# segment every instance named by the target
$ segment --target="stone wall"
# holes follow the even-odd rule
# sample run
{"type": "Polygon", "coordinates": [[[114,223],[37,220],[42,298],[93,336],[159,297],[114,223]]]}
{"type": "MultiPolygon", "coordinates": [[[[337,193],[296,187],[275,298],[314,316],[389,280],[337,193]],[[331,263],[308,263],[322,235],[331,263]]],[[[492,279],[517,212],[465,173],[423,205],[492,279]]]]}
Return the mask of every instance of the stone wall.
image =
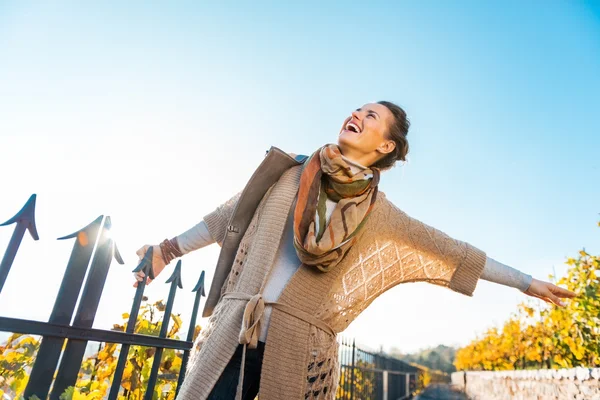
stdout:
{"type": "Polygon", "coordinates": [[[508,399],[523,400],[554,400],[563,399],[600,400],[600,368],[591,369],[587,368],[573,368],[575,369],[544,370],[499,371],[495,372],[487,371],[480,371],[454,372],[451,377],[453,386],[462,389],[473,400],[504,400],[508,399]]]}

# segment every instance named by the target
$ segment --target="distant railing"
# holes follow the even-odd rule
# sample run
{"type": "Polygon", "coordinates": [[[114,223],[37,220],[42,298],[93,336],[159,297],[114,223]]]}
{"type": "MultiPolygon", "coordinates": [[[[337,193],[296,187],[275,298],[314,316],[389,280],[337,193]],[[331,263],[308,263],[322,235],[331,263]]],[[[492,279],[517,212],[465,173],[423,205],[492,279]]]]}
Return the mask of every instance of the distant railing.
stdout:
{"type": "MultiPolygon", "coordinates": [[[[34,395],[41,399],[59,400],[60,395],[68,388],[76,384],[88,341],[121,344],[117,366],[112,379],[108,400],[115,400],[118,396],[130,346],[137,345],[155,348],[154,360],[146,387],[144,399],[151,400],[157,380],[163,349],[172,349],[184,351],[176,389],[176,394],[184,378],[192,342],[201,296],[205,296],[203,270],[194,289],[196,295],[186,341],[166,338],[177,287],[181,288],[181,260],[166,283],[171,283],[159,337],[134,333],[146,283],[143,279],[137,287],[125,331],[112,331],[92,328],[111,262],[114,258],[120,264],[124,264],[116,245],[110,237],[111,221],[110,216],[100,216],[87,226],[58,240],[76,239],[48,322],[43,322],[0,316],[0,331],[43,336],[24,393],[25,400],[34,395]]],[[[336,399],[350,400],[359,399],[395,400],[408,398],[416,388],[419,369],[399,360],[357,348],[355,342],[339,338],[340,384],[336,399]]],[[[35,211],[36,195],[34,194],[17,214],[0,226],[16,224],[7,248],[0,264],[0,295],[26,230],[30,232],[34,240],[39,239],[35,223],[35,211]]],[[[151,247],[133,272],[143,271],[149,278],[154,279],[151,266],[152,252],[151,247]]]]}
{"type": "MultiPolygon", "coordinates": [[[[88,341],[118,343],[122,345],[108,398],[112,400],[117,399],[130,346],[137,345],[157,348],[145,393],[145,400],[151,400],[157,380],[162,353],[165,348],[176,349],[184,352],[177,385],[177,391],[183,380],[192,343],[201,295],[205,297],[204,286],[204,270],[193,290],[196,294],[186,341],[166,338],[177,287],[182,288],[181,277],[181,261],[178,262],[172,275],[166,282],[171,284],[159,337],[133,333],[147,281],[142,280],[137,287],[125,332],[103,330],[91,328],[93,324],[110,265],[114,257],[120,265],[124,263],[115,244],[108,234],[111,227],[111,217],[100,216],[91,223],[80,230],[57,240],[76,239],[48,323],[14,318],[0,317],[0,331],[39,335],[43,336],[24,394],[25,400],[34,395],[41,399],[59,400],[60,395],[70,386],[75,386],[88,341]],[[80,297],[79,305],[73,319],[75,307],[80,297]],[[83,281],[87,272],[88,277],[83,287],[83,281]],[[65,338],[67,343],[63,350],[65,338]]],[[[0,265],[0,295],[26,230],[28,230],[35,241],[39,239],[34,219],[36,197],[35,193],[17,214],[0,226],[16,224],[14,231],[0,265]]],[[[142,271],[150,278],[154,278],[151,266],[152,252],[151,247],[133,272],[142,271]]]]}
{"type": "Polygon", "coordinates": [[[343,400],[365,399],[382,400],[389,400],[408,399],[417,387],[417,375],[421,372],[418,368],[400,360],[380,354],[371,352],[358,348],[353,340],[341,337],[339,341],[340,377],[340,383],[336,399],[343,400]]]}

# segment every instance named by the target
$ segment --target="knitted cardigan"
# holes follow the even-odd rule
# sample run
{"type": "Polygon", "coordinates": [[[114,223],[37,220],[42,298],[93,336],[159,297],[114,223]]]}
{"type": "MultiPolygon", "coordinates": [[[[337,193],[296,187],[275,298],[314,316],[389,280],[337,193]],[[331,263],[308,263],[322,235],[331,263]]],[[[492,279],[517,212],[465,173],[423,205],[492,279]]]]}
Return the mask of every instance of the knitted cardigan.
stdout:
{"type": "MultiPolygon", "coordinates": [[[[301,265],[282,291],[278,301],[296,308],[326,323],[337,333],[341,332],[381,294],[400,283],[424,281],[445,287],[471,297],[484,267],[486,259],[485,253],[467,243],[452,238],[444,233],[409,216],[387,200],[380,190],[375,205],[362,230],[357,241],[334,270],[324,273],[314,268],[301,265]]],[[[294,400],[315,399],[334,399],[339,377],[338,347],[335,336],[275,307],[271,315],[261,372],[259,396],[261,400],[288,399],[294,400]]],[[[272,266],[282,235],[288,213],[297,193],[302,166],[293,166],[284,173],[262,198],[241,241],[226,281],[221,288],[221,294],[234,291],[253,295],[261,292],[272,266]]],[[[195,344],[186,377],[178,396],[179,400],[206,399],[238,346],[238,338],[246,302],[225,298],[217,303],[206,326],[201,332],[195,344]]],[[[204,218],[210,233],[221,245],[228,225],[239,198],[238,194],[204,218]]]]}

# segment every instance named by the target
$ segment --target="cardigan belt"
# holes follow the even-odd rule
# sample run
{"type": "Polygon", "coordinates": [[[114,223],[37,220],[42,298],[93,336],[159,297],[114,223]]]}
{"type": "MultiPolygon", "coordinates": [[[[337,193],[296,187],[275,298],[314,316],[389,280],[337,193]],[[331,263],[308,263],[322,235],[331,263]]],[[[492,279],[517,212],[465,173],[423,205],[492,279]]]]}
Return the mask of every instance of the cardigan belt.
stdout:
{"type": "Polygon", "coordinates": [[[239,343],[243,345],[242,357],[240,369],[240,374],[236,394],[236,400],[242,400],[242,394],[245,363],[246,347],[248,346],[252,349],[256,348],[258,344],[258,338],[261,326],[262,318],[266,304],[270,306],[315,326],[327,332],[332,336],[336,335],[335,331],[325,322],[297,308],[283,303],[273,302],[265,302],[261,293],[255,295],[251,295],[241,292],[225,292],[222,299],[230,299],[247,301],[243,316],[242,325],[239,336],[239,343]]]}

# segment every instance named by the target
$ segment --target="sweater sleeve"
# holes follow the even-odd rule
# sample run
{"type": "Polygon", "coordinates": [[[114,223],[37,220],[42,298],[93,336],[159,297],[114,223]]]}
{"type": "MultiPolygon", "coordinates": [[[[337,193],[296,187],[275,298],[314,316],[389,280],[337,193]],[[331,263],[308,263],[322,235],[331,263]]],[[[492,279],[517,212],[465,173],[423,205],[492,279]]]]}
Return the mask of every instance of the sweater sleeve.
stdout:
{"type": "Polygon", "coordinates": [[[503,264],[489,257],[487,257],[485,266],[481,278],[488,281],[507,286],[519,289],[520,291],[525,292],[529,287],[532,281],[532,276],[522,272],[509,266],[503,264]]]}
{"type": "Polygon", "coordinates": [[[227,226],[236,206],[241,194],[241,191],[227,201],[219,206],[212,212],[204,216],[203,220],[207,227],[210,236],[221,246],[226,232],[227,226]]]}
{"type": "Polygon", "coordinates": [[[486,262],[486,254],[482,251],[469,243],[456,239],[437,229],[409,216],[390,202],[384,201],[389,209],[384,214],[382,225],[386,226],[395,248],[401,273],[398,282],[423,281],[447,287],[462,294],[471,296],[482,273],[486,262]]]}

